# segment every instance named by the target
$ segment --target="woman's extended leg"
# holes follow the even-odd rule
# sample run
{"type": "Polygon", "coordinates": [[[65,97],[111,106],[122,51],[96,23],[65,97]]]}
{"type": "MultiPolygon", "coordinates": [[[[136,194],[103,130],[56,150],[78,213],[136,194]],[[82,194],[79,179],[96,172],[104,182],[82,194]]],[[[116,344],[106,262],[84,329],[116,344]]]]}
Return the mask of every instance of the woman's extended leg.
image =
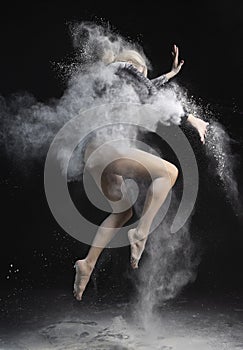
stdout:
{"type": "MultiPolygon", "coordinates": [[[[90,278],[92,272],[97,260],[105,246],[107,245],[119,229],[131,218],[133,214],[131,206],[128,201],[128,209],[122,212],[118,213],[112,213],[103,221],[101,225],[98,229],[95,237],[91,247],[86,258],[85,259],[76,261],[75,265],[76,271],[74,286],[74,295],[78,301],[82,299],[82,295],[90,278]]],[[[122,177],[114,174],[108,174],[103,177],[101,185],[103,185],[101,189],[107,198],[111,201],[117,201],[122,198],[121,185],[123,181],[122,177]]],[[[90,174],[96,179],[95,172],[90,174]]],[[[123,194],[126,194],[124,186],[123,194]]],[[[129,201],[127,196],[125,200],[129,201]]]]}

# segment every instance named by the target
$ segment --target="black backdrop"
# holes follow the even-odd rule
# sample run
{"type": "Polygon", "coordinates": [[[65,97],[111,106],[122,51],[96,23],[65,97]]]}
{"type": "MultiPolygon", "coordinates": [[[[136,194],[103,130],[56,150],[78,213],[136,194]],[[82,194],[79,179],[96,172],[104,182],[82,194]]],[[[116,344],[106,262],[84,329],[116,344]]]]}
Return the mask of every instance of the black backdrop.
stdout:
{"type": "MultiPolygon", "coordinates": [[[[176,43],[180,48],[181,56],[186,62],[177,81],[188,89],[190,93],[203,99],[204,103],[210,105],[231,137],[237,141],[232,146],[233,154],[239,155],[235,174],[242,194],[242,167],[239,160],[242,153],[242,124],[243,30],[242,21],[243,3],[236,1],[195,1],[152,2],[147,4],[140,2],[114,2],[110,6],[107,2],[58,1],[10,2],[5,2],[0,14],[0,38],[1,44],[0,67],[0,92],[5,98],[18,91],[29,91],[41,102],[62,95],[64,86],[53,70],[52,62],[57,62],[68,56],[72,49],[66,22],[74,20],[108,21],[123,35],[139,41],[154,65],[153,76],[169,70],[171,60],[170,53],[172,44],[176,43]]],[[[43,161],[26,161],[24,168],[1,152],[1,229],[0,281],[3,288],[12,290],[45,286],[67,286],[72,282],[72,264],[77,257],[83,257],[88,247],[77,242],[60,229],[50,212],[45,199],[43,184],[43,161]]],[[[198,161],[200,176],[200,186],[196,209],[192,222],[192,237],[197,242],[202,258],[194,288],[212,290],[225,288],[235,291],[243,285],[242,269],[243,262],[242,253],[243,244],[241,219],[235,215],[218,179],[209,175],[207,159],[193,132],[187,136],[193,142],[198,161]]],[[[99,275],[100,283],[105,283],[108,271],[113,279],[108,280],[108,285],[124,285],[124,273],[128,267],[128,248],[121,248],[111,252],[106,251],[100,264],[107,264],[106,272],[99,275]]],[[[77,193],[82,194],[78,184],[75,184],[77,193]]],[[[101,215],[94,211],[98,221],[102,219],[101,215]]]]}

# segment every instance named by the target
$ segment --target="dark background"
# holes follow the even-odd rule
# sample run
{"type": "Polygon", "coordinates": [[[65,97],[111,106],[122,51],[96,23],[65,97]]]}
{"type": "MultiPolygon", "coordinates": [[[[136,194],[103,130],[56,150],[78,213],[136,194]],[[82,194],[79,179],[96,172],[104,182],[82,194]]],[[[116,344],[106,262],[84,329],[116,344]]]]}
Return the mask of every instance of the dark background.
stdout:
{"type": "MultiPolygon", "coordinates": [[[[71,39],[68,31],[67,22],[74,20],[107,21],[123,35],[139,42],[152,62],[154,69],[151,75],[155,76],[169,70],[171,62],[170,51],[174,42],[180,47],[180,56],[186,61],[177,81],[188,89],[191,94],[202,99],[205,106],[209,105],[232,139],[237,140],[232,145],[232,153],[238,156],[236,167],[236,177],[239,183],[239,189],[242,194],[242,166],[239,159],[242,153],[243,110],[242,93],[243,71],[243,27],[242,23],[243,3],[238,1],[183,1],[151,2],[147,4],[140,2],[115,2],[111,5],[105,2],[83,1],[16,2],[9,1],[1,8],[0,33],[1,50],[0,59],[0,93],[7,98],[14,92],[27,91],[33,94],[38,100],[46,102],[53,97],[60,97],[65,89],[53,68],[52,62],[58,62],[67,58],[72,51],[71,39]]],[[[1,227],[0,278],[2,290],[8,291],[12,295],[25,289],[64,287],[71,288],[73,273],[72,265],[78,257],[82,258],[88,248],[75,240],[62,231],[52,216],[45,199],[43,184],[43,162],[24,164],[31,170],[24,173],[14,159],[9,159],[2,151],[1,180],[1,227]]],[[[197,279],[190,289],[208,293],[214,291],[236,291],[243,287],[242,260],[243,241],[242,225],[240,217],[236,216],[218,178],[208,171],[208,162],[203,150],[192,131],[188,136],[192,142],[197,156],[200,175],[200,187],[195,213],[192,220],[192,239],[197,243],[199,252],[202,256],[197,279]]],[[[126,290],[129,283],[127,279],[129,247],[105,252],[98,265],[96,273],[98,283],[103,289],[120,288],[121,293],[126,290]]],[[[103,218],[102,214],[94,211],[97,222],[103,218]]],[[[82,194],[77,184],[77,193],[82,194]]]]}

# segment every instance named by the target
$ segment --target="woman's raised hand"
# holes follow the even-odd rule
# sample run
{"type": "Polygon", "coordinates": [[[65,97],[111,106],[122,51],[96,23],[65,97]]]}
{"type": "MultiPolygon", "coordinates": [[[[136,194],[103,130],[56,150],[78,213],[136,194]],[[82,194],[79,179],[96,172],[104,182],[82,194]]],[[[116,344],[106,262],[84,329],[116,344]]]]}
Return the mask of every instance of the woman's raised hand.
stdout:
{"type": "Polygon", "coordinates": [[[181,69],[183,64],[184,64],[184,60],[181,60],[179,63],[179,49],[174,43],[173,48],[172,54],[173,60],[171,71],[172,73],[173,71],[174,75],[178,74],[181,69]]]}
{"type": "Polygon", "coordinates": [[[169,73],[164,74],[168,80],[172,78],[176,75],[178,74],[181,69],[183,64],[184,64],[184,60],[181,60],[179,63],[179,50],[177,46],[175,45],[173,45],[173,49],[172,54],[173,60],[171,69],[169,73]]]}

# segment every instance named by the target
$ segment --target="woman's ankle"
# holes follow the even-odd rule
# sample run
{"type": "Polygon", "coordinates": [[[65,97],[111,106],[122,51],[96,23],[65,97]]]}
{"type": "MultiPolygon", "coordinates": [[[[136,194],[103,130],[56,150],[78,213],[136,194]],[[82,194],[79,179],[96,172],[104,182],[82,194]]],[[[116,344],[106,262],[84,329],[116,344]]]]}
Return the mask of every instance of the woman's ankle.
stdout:
{"type": "Polygon", "coordinates": [[[140,241],[144,241],[145,240],[146,242],[148,234],[147,233],[144,229],[137,227],[133,230],[135,230],[134,233],[136,234],[133,234],[133,238],[140,241]]]}
{"type": "Polygon", "coordinates": [[[94,267],[96,262],[88,257],[84,258],[86,259],[83,259],[88,266],[93,270],[94,267]]]}
{"type": "Polygon", "coordinates": [[[144,228],[144,227],[141,226],[140,228],[139,225],[136,229],[137,231],[138,239],[141,240],[147,240],[149,230],[144,228]]]}

